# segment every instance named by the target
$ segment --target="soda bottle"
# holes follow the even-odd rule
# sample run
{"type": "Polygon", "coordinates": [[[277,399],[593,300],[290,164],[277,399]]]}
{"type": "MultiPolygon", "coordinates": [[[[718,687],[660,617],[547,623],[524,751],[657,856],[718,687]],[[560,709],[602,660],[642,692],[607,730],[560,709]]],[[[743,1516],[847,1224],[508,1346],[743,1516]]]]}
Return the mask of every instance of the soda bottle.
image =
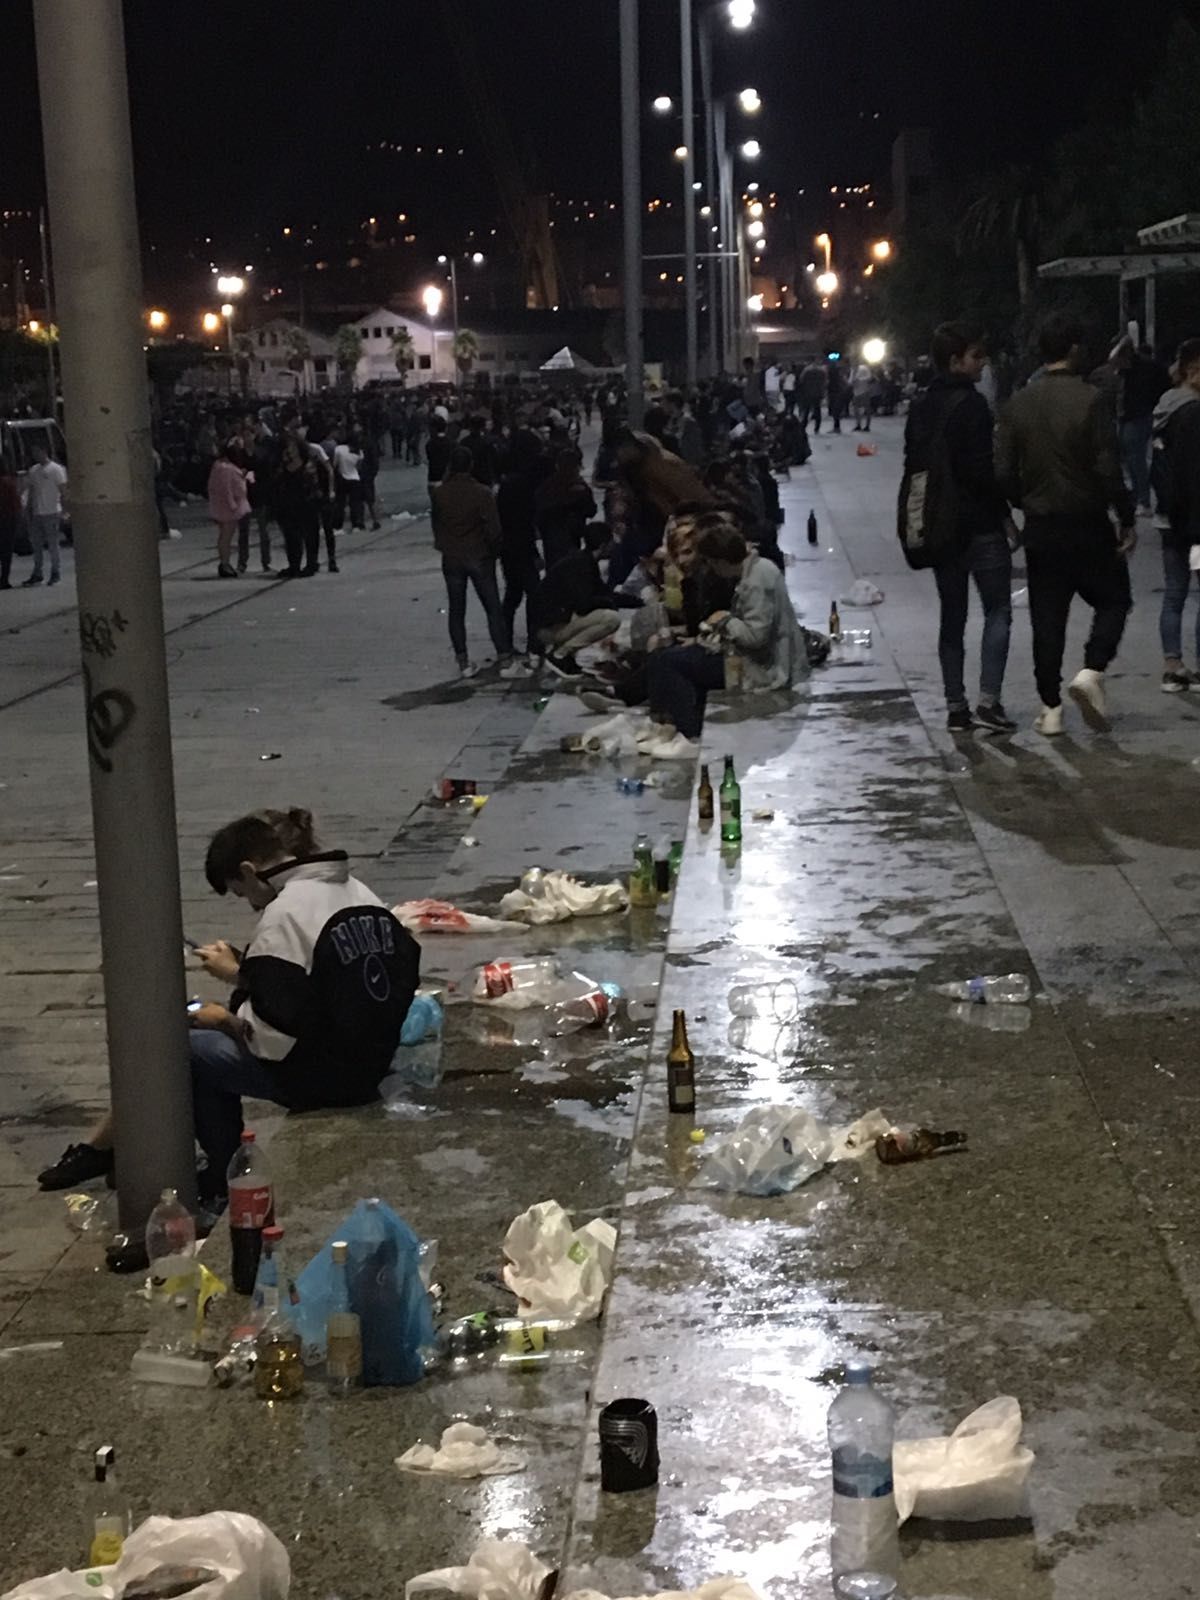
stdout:
{"type": "Polygon", "coordinates": [[[982,1004],[1026,1004],[1030,1001],[1031,990],[1029,978],[1023,974],[976,977],[968,980],[939,985],[936,992],[956,1000],[982,1004]]]}
{"type": "Polygon", "coordinates": [[[189,1356],[195,1349],[195,1326],[199,1273],[195,1257],[196,1237],[194,1220],[174,1189],[163,1189],[161,1198],[148,1219],[145,1238],[149,1267],[149,1296],[152,1324],[142,1347],[189,1356]]]}
{"type": "Polygon", "coordinates": [[[471,992],[475,999],[494,999],[506,993],[521,989],[534,988],[554,981],[558,975],[557,963],[551,956],[515,962],[499,961],[488,963],[474,971],[471,992]]]}
{"type": "Polygon", "coordinates": [[[810,509],[807,520],[807,538],[809,544],[815,546],[818,542],[818,523],[815,510],[810,509]]]}
{"type": "Polygon", "coordinates": [[[885,1164],[900,1164],[933,1157],[942,1150],[964,1146],[967,1141],[967,1134],[952,1130],[941,1132],[925,1128],[911,1129],[895,1129],[875,1139],[875,1149],[879,1160],[885,1164]]]}
{"type": "Polygon", "coordinates": [[[714,817],[714,793],[710,778],[708,765],[706,763],[701,766],[700,784],[698,790],[698,817],[701,822],[711,822],[714,817]]]}
{"type": "Polygon", "coordinates": [[[690,1049],[687,1033],[685,1011],[675,1010],[672,1041],[668,1056],[668,1096],[670,1113],[693,1114],[695,1107],[695,1071],[694,1056],[690,1049]]]}
{"type": "Polygon", "coordinates": [[[721,839],[723,844],[740,844],[742,838],[741,815],[741,790],[735,775],[733,756],[726,755],[724,773],[720,787],[721,839]]]}
{"type": "Polygon", "coordinates": [[[671,841],[669,856],[670,883],[672,890],[677,883],[682,864],[684,849],[683,840],[671,841]]]}
{"type": "Polygon", "coordinates": [[[654,854],[649,839],[643,835],[636,840],[634,850],[634,864],[629,883],[629,896],[632,906],[657,905],[657,893],[655,887],[654,854]]]}
{"type": "Polygon", "coordinates": [[[829,632],[831,639],[840,640],[841,636],[841,626],[839,610],[835,599],[831,604],[829,620],[829,632]]]}
{"type": "Polygon", "coordinates": [[[274,1224],[274,1202],[272,1182],[265,1154],[258,1144],[254,1131],[245,1130],[227,1171],[233,1288],[237,1294],[250,1295],[253,1291],[261,1252],[263,1228],[274,1224]]]}
{"type": "Polygon", "coordinates": [[[562,995],[548,1009],[542,1029],[549,1037],[563,1037],[607,1022],[612,1004],[607,989],[578,973],[574,973],[561,982],[562,995]]]}
{"type": "Polygon", "coordinates": [[[347,1272],[348,1244],[342,1240],[332,1243],[332,1279],[330,1305],[327,1321],[327,1354],[326,1369],[331,1393],[346,1394],[362,1381],[362,1336],[360,1319],[351,1308],[347,1272]]]}
{"type": "Polygon", "coordinates": [[[872,1385],[871,1367],[863,1361],[850,1361],[845,1366],[845,1386],[832,1403],[827,1417],[833,1480],[831,1558],[835,1594],[850,1600],[884,1600],[896,1594],[899,1554],[892,1460],[895,1420],[892,1406],[872,1385]]]}
{"type": "Polygon", "coordinates": [[[115,1467],[115,1451],[113,1445],[103,1445],[94,1452],[94,1482],[90,1498],[86,1533],[87,1545],[86,1564],[90,1567],[111,1565],[119,1560],[132,1524],[131,1509],[117,1482],[115,1467]]]}
{"type": "Polygon", "coordinates": [[[668,900],[671,890],[671,868],[670,864],[671,846],[669,839],[661,839],[654,849],[654,884],[658,900],[668,900]]]}
{"type": "MultiPolygon", "coordinates": [[[[288,1276],[281,1255],[282,1228],[276,1227],[264,1230],[264,1252],[262,1266],[268,1262],[268,1244],[271,1269],[263,1285],[262,1318],[256,1340],[256,1359],[254,1373],[255,1391],[259,1398],[270,1400],[293,1398],[302,1392],[304,1381],[300,1335],[293,1321],[291,1307],[299,1301],[294,1284],[288,1276]]],[[[259,1286],[256,1282],[256,1299],[259,1286]]]]}

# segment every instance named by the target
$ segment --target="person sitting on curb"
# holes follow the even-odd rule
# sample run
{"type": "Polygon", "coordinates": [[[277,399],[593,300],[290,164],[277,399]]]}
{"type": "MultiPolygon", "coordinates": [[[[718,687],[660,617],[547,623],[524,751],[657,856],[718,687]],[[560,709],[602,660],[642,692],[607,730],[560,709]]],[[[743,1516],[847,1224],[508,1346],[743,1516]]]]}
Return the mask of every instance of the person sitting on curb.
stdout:
{"type": "Polygon", "coordinates": [[[641,599],[611,590],[602,580],[598,558],[612,541],[609,531],[603,523],[591,523],[584,530],[584,548],[568,554],[552,565],[535,589],[528,604],[534,620],[534,634],[545,653],[545,664],[561,678],[577,678],[582,674],[574,652],[614,635],[620,624],[618,609],[638,609],[641,599]]]}
{"type": "MultiPolygon", "coordinates": [[[[420,946],[371,890],[350,875],[346,853],[319,849],[310,812],[297,808],[254,812],[228,824],[213,835],[204,869],[213,891],[242,898],[261,915],[244,954],[220,940],[196,951],[207,973],[233,988],[228,1005],[208,1003],[188,1015],[195,1134],[208,1164],[200,1176],[200,1199],[208,1209],[219,1210],[226,1199],[226,1172],[242,1136],[242,1096],[270,1101],[292,1110],[355,1106],[373,1102],[398,1046],[401,1030],[419,981],[420,946]]],[[[63,1189],[114,1171],[113,1127],[110,1113],[84,1144],[72,1146],[37,1179],[42,1190],[63,1189]]]]}

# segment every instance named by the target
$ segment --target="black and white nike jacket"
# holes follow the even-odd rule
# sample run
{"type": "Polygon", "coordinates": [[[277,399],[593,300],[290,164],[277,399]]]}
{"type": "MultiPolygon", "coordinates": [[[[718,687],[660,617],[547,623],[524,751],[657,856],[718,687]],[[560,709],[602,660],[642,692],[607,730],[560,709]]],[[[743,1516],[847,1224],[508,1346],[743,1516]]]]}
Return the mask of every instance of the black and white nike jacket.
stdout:
{"type": "Polygon", "coordinates": [[[278,1066],[288,1106],[298,1109],[364,1104],[375,1098],[379,1082],[388,1070],[419,979],[420,946],[371,890],[351,876],[344,852],[331,852],[268,875],[279,893],[263,913],[244,955],[231,1008],[246,1027],[246,1045],[260,1059],[278,1066]]]}

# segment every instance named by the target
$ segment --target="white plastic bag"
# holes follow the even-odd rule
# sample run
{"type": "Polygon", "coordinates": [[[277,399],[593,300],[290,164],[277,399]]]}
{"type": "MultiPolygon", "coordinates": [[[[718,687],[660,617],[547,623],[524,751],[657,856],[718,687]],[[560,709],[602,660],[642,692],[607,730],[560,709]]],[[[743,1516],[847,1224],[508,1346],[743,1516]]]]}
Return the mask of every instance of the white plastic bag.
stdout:
{"type": "Polygon", "coordinates": [[[911,1516],[932,1520],[963,1522],[1013,1519],[1028,1515],[1026,1496],[1027,1479],[1035,1458],[1032,1451],[1020,1445],[1022,1418],[1018,1399],[999,1395],[966,1417],[949,1437],[896,1441],[893,1458],[896,1506],[901,1524],[911,1516]]]}
{"type": "Polygon", "coordinates": [[[819,1171],[829,1159],[832,1146],[829,1130],[805,1111],[792,1106],[766,1106],[748,1112],[734,1132],[712,1143],[705,1160],[705,1171],[720,1189],[761,1196],[777,1195],[791,1191],[819,1171]]]}
{"type": "Polygon", "coordinates": [[[491,1440],[483,1429],[466,1422],[457,1422],[444,1429],[438,1449],[419,1442],[394,1461],[401,1471],[451,1478],[470,1479],[508,1474],[525,1470],[527,1463],[516,1451],[504,1449],[491,1440]]]}
{"type": "Polygon", "coordinates": [[[506,1285],[522,1301],[520,1315],[531,1317],[557,1317],[585,1321],[598,1317],[611,1276],[617,1229],[600,1218],[575,1231],[566,1212],[555,1200],[538,1203],[514,1219],[504,1241],[505,1264],[503,1274],[506,1285]]]}
{"type": "Polygon", "coordinates": [[[218,1576],[189,1594],[188,1600],[286,1600],[290,1585],[290,1563],[284,1546],[263,1523],[243,1513],[220,1511],[183,1520],[159,1516],[147,1518],[126,1541],[120,1561],[113,1566],[76,1572],[63,1571],[7,1591],[2,1600],[80,1600],[84,1597],[117,1600],[134,1580],[145,1579],[162,1567],[177,1566],[209,1568],[218,1576]]]}
{"type": "Polygon", "coordinates": [[[861,578],[856,580],[852,586],[849,594],[843,600],[843,604],[853,607],[868,607],[878,605],[884,601],[884,593],[868,580],[861,578]]]}
{"type": "Polygon", "coordinates": [[[405,1587],[405,1600],[428,1591],[460,1595],[466,1600],[538,1600],[552,1571],[519,1542],[489,1538],[478,1545],[464,1566],[433,1570],[410,1578],[405,1587]]]}
{"type": "Polygon", "coordinates": [[[548,924],[578,917],[604,915],[623,912],[628,909],[629,902],[626,887],[617,880],[600,884],[585,884],[565,872],[554,870],[540,875],[536,882],[536,895],[528,892],[523,878],[522,886],[507,893],[500,902],[499,910],[503,916],[522,924],[548,924]]]}
{"type": "Polygon", "coordinates": [[[475,933],[500,933],[520,931],[522,924],[464,911],[448,902],[430,899],[400,903],[392,908],[392,913],[402,925],[415,934],[447,933],[452,934],[475,933]]]}

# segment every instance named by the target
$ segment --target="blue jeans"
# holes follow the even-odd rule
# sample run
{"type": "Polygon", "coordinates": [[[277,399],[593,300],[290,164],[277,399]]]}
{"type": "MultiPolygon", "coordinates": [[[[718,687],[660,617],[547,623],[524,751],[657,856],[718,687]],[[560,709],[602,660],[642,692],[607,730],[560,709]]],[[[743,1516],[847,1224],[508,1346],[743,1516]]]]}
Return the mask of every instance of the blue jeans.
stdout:
{"type": "MultiPolygon", "coordinates": [[[[1160,614],[1160,636],[1164,659],[1182,661],[1182,616],[1192,579],[1195,575],[1200,586],[1200,574],[1193,574],[1189,566],[1189,550],[1171,546],[1164,540],[1162,550],[1164,590],[1160,614]]],[[[1195,622],[1196,633],[1195,637],[1196,659],[1200,664],[1200,607],[1198,605],[1195,622]]]]}
{"type": "Polygon", "coordinates": [[[204,1187],[206,1195],[226,1193],[226,1170],[239,1144],[243,1128],[242,1095],[288,1106],[285,1072],[280,1067],[258,1059],[239,1041],[219,1030],[195,1028],[189,1032],[189,1050],[192,1079],[195,1136],[208,1161],[208,1180],[204,1187]]]}
{"type": "Polygon", "coordinates": [[[969,584],[973,577],[985,613],[981,650],[980,697],[983,704],[996,704],[1001,698],[1011,630],[1011,556],[1005,535],[999,531],[975,534],[967,545],[934,571],[942,610],[937,648],[948,710],[960,709],[968,705],[964,681],[965,648],[964,643],[969,606],[969,584]]]}
{"type": "Polygon", "coordinates": [[[650,711],[668,715],[676,730],[690,740],[698,740],[702,729],[708,691],[724,688],[724,657],[699,645],[684,645],[651,652],[647,658],[647,680],[650,711]]]}
{"type": "Polygon", "coordinates": [[[505,616],[498,591],[495,560],[488,558],[476,563],[455,562],[444,556],[442,564],[448,599],[448,626],[452,647],[461,666],[468,660],[465,618],[468,583],[473,585],[486,614],[490,635],[497,657],[506,657],[512,654],[511,627],[505,616]]]}
{"type": "Polygon", "coordinates": [[[1148,507],[1150,503],[1150,455],[1152,435],[1152,417],[1123,421],[1120,425],[1120,441],[1123,471],[1139,507],[1148,507]]]}

